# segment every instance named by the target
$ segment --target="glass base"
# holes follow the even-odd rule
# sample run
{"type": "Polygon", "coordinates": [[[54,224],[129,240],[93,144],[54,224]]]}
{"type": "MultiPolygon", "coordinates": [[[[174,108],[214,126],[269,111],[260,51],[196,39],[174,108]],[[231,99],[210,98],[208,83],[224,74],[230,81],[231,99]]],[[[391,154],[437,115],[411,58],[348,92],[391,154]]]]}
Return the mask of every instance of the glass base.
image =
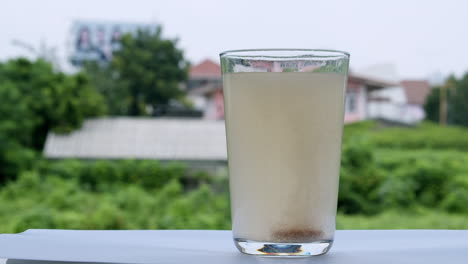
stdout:
{"type": "Polygon", "coordinates": [[[301,243],[275,243],[254,241],[235,238],[234,242],[239,251],[243,253],[252,255],[273,256],[291,257],[312,256],[322,255],[328,252],[332,245],[333,240],[325,240],[313,242],[301,243]]]}

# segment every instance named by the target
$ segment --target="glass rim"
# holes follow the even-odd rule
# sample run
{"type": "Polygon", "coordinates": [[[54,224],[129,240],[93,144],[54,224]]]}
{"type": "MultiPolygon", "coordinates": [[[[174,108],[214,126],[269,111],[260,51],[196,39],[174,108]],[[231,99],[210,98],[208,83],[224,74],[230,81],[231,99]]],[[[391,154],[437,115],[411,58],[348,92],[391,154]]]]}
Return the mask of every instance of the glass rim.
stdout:
{"type": "Polygon", "coordinates": [[[290,58],[324,58],[337,57],[348,58],[350,57],[350,53],[344,51],[329,49],[302,49],[294,48],[296,49],[280,48],[270,48],[268,49],[245,49],[227,50],[220,53],[219,56],[222,57],[253,58],[261,57],[266,58],[275,58],[279,59],[290,58]],[[282,55],[272,54],[276,52],[276,53],[287,52],[291,53],[282,55]]]}

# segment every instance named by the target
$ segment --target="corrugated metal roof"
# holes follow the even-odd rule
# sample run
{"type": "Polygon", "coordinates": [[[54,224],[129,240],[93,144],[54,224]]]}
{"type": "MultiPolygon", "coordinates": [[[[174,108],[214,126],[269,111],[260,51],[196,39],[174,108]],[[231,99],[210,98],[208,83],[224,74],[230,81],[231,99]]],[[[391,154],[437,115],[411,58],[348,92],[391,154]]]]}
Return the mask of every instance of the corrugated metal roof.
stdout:
{"type": "Polygon", "coordinates": [[[225,130],[224,121],[180,119],[132,118],[124,117],[118,118],[102,118],[86,120],[81,128],[69,134],[63,135],[49,132],[44,149],[44,155],[49,158],[75,158],[98,159],[123,159],[127,158],[169,160],[227,160],[225,130]]]}

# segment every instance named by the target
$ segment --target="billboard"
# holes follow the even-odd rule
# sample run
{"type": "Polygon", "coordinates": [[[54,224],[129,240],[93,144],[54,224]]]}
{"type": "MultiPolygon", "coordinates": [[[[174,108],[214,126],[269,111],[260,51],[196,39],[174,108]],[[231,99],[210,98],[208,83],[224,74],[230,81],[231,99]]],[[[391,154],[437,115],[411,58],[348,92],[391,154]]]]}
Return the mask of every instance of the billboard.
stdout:
{"type": "Polygon", "coordinates": [[[96,61],[102,63],[106,63],[112,59],[112,53],[120,48],[120,39],[124,33],[133,33],[140,29],[154,30],[157,26],[156,24],[119,23],[107,22],[79,21],[75,21],[72,26],[68,43],[69,57],[72,64],[76,66],[81,66],[86,61],[96,61]]]}

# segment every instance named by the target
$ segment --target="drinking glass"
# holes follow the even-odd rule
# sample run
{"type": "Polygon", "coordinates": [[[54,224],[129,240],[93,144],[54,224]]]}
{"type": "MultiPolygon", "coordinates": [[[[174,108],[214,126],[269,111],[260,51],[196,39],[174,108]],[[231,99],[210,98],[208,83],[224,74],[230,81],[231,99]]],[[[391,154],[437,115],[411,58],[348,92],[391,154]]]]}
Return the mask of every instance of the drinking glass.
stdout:
{"type": "Polygon", "coordinates": [[[266,49],[262,50],[239,50],[227,51],[220,54],[224,94],[233,236],[236,247],[245,254],[280,256],[305,256],[325,254],[330,248],[334,238],[344,114],[344,99],[350,54],[340,51],[304,49],[266,49]]]}

